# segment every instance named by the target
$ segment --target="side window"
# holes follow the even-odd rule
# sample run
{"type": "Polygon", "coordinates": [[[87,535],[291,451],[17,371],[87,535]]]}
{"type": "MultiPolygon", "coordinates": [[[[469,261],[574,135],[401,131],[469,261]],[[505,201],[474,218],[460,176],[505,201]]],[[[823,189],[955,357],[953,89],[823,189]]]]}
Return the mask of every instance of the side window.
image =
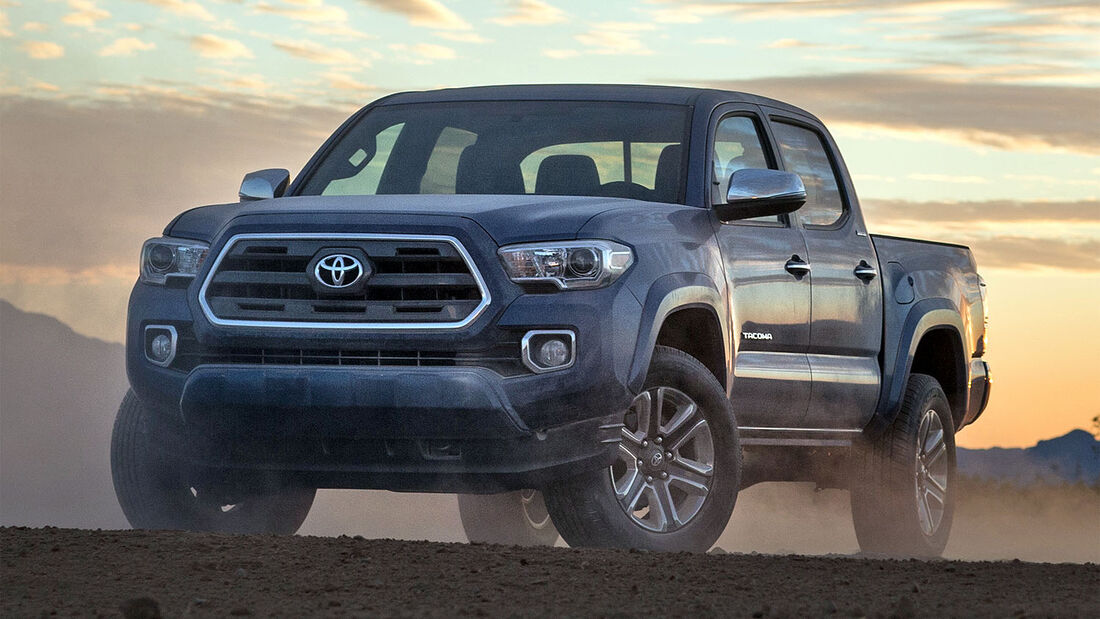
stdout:
{"type": "Polygon", "coordinates": [[[824,139],[817,131],[776,120],[772,126],[786,170],[797,174],[801,177],[806,188],[807,200],[804,206],[798,211],[798,215],[804,224],[816,226],[829,226],[839,221],[844,216],[844,205],[837,179],[824,139]]]}
{"type": "MultiPolygon", "coordinates": [[[[712,204],[725,204],[730,178],[735,171],[747,168],[765,169],[769,168],[758,126],[751,116],[729,116],[721,120],[716,131],[712,156],[713,175],[712,188],[712,204]]],[[[780,221],[779,216],[768,216],[751,219],[747,221],[757,221],[776,222],[780,221]]]]}
{"type": "Polygon", "coordinates": [[[368,159],[368,152],[362,148],[357,149],[346,161],[347,170],[352,174],[348,176],[332,180],[322,191],[322,195],[372,195],[376,193],[379,182],[395,142],[404,127],[404,122],[391,126],[378,133],[375,140],[374,155],[368,159]]]}
{"type": "Polygon", "coordinates": [[[419,194],[456,194],[456,181],[460,157],[463,151],[477,140],[477,134],[465,130],[446,126],[441,132],[427,162],[424,175],[421,180],[419,194]]]}

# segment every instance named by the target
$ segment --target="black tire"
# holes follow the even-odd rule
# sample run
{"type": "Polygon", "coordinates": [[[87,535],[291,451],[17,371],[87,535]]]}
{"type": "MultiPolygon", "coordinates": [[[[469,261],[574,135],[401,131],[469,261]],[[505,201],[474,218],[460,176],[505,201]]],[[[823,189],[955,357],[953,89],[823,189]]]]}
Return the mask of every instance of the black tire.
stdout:
{"type": "Polygon", "coordinates": [[[547,510],[542,494],[535,490],[522,490],[513,492],[485,495],[459,494],[458,499],[459,511],[464,530],[470,542],[489,543],[519,546],[553,546],[560,537],[547,510]]]}
{"type": "Polygon", "coordinates": [[[316,489],[284,486],[274,479],[258,488],[250,487],[248,493],[233,497],[231,505],[224,504],[225,498],[218,500],[214,492],[201,490],[202,484],[191,480],[198,478],[168,454],[156,448],[150,436],[146,410],[133,392],[129,391],[123,399],[114,424],[111,448],[112,475],[117,498],[128,521],[135,529],[167,529],[205,532],[294,534],[306,518],[314,499],[316,489]]]}
{"type": "MultiPolygon", "coordinates": [[[[696,359],[674,348],[656,347],[643,391],[624,415],[623,456],[610,470],[602,469],[553,483],[544,489],[549,512],[564,540],[572,547],[584,546],[701,552],[708,551],[728,524],[739,491],[742,461],[736,421],[724,389],[709,370],[696,359]],[[690,430],[672,431],[676,425],[669,418],[667,440],[663,444],[663,411],[643,416],[651,421],[643,423],[641,409],[652,405],[639,402],[647,394],[657,393],[662,404],[670,394],[688,397],[696,406],[690,430]],[[696,469],[705,459],[712,461],[708,475],[682,476],[696,469]],[[625,467],[634,466],[633,456],[639,457],[634,472],[625,467]],[[653,437],[641,443],[637,435],[653,437]],[[702,437],[710,444],[709,459],[707,449],[702,437]],[[643,432],[642,424],[655,431],[643,432]],[[641,490],[635,490],[635,483],[642,483],[641,490]],[[689,477],[696,486],[685,484],[689,477]]],[[[673,418],[691,405],[673,407],[673,418]]]]}
{"type": "Polygon", "coordinates": [[[954,424],[949,404],[939,383],[931,375],[913,374],[909,380],[901,410],[890,428],[882,435],[857,447],[855,479],[851,491],[851,503],[855,530],[862,552],[929,558],[941,556],[950,533],[955,507],[955,474],[956,462],[954,424]],[[942,440],[936,440],[937,425],[942,432],[942,440]]]}

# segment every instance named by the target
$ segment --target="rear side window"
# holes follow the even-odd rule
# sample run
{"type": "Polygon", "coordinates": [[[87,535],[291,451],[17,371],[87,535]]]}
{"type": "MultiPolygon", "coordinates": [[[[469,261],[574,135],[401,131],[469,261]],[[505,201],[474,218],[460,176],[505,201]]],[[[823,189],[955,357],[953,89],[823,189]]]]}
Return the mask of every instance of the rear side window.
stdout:
{"type": "Polygon", "coordinates": [[[780,121],[773,121],[773,131],[786,170],[797,174],[802,178],[807,194],[807,202],[797,213],[804,224],[814,226],[829,226],[838,222],[844,215],[844,205],[836,174],[823,137],[812,129],[780,121]]]}

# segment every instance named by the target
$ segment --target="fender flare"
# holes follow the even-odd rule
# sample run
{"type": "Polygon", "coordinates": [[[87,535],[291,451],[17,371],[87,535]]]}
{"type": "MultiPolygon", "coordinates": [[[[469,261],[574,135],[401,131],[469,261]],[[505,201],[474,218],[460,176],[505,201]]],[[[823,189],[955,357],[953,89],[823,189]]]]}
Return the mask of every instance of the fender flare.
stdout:
{"type": "Polygon", "coordinates": [[[661,328],[669,315],[678,310],[690,308],[701,308],[710,310],[718,322],[722,336],[727,376],[729,372],[731,354],[729,342],[729,330],[724,310],[725,306],[724,296],[710,277],[700,273],[682,272],[665,275],[653,282],[646,295],[643,305],[635,351],[628,375],[627,386],[634,393],[639,393],[642,389],[661,328]]]}
{"type": "MultiPolygon", "coordinates": [[[[960,345],[965,341],[963,335],[965,331],[958,309],[946,298],[926,298],[914,304],[902,324],[897,345],[893,357],[885,353],[882,384],[876,410],[867,427],[868,433],[877,434],[890,426],[899,412],[918,347],[923,337],[928,333],[939,330],[948,330],[959,340],[960,345]]],[[[965,359],[957,362],[965,364],[965,359]]]]}

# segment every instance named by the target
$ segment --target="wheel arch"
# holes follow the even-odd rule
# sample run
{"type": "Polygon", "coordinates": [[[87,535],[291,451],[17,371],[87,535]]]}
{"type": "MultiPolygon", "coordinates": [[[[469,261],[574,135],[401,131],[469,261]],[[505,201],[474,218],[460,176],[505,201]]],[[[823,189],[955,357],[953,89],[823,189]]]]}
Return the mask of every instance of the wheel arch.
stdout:
{"type": "Polygon", "coordinates": [[[714,374],[723,388],[727,388],[730,365],[730,346],[722,296],[714,282],[705,275],[697,273],[673,273],[656,280],[649,290],[643,305],[641,325],[627,385],[635,394],[641,391],[656,345],[664,345],[679,349],[699,360],[714,374]]]}
{"type": "Polygon", "coordinates": [[[969,385],[966,348],[963,335],[964,329],[959,311],[946,299],[930,298],[915,304],[903,323],[893,363],[885,362],[882,387],[876,411],[867,429],[875,433],[888,427],[899,412],[909,378],[914,373],[928,374],[940,383],[948,400],[956,426],[960,427],[967,414],[969,385]]]}

